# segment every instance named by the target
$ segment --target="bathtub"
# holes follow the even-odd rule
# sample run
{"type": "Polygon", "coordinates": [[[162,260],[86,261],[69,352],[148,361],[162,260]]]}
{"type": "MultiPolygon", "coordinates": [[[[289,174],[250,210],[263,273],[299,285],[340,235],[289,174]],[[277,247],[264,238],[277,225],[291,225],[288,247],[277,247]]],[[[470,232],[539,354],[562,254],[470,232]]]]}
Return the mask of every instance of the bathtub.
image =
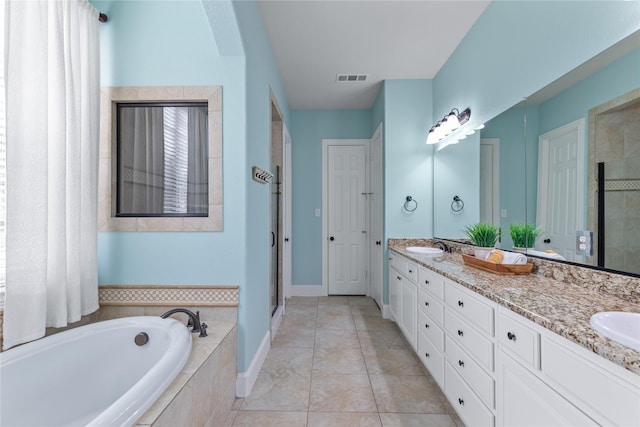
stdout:
{"type": "Polygon", "coordinates": [[[62,332],[0,353],[0,426],[129,426],[142,416],[181,370],[191,353],[191,332],[185,325],[173,319],[162,319],[158,317],[143,316],[124,318],[100,322],[62,332]],[[139,346],[133,340],[141,332],[145,332],[149,338],[146,344],[139,346]]]}

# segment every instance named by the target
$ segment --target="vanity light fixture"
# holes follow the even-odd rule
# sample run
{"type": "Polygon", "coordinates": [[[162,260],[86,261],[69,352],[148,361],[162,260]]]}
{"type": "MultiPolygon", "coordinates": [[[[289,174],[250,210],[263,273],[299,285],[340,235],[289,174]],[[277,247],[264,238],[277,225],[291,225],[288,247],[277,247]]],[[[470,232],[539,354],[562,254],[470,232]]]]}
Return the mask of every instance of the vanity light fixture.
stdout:
{"type": "Polygon", "coordinates": [[[428,133],[426,141],[427,144],[435,144],[452,133],[461,126],[469,121],[471,113],[470,107],[460,112],[457,108],[453,108],[446,116],[432,127],[428,133]]]}

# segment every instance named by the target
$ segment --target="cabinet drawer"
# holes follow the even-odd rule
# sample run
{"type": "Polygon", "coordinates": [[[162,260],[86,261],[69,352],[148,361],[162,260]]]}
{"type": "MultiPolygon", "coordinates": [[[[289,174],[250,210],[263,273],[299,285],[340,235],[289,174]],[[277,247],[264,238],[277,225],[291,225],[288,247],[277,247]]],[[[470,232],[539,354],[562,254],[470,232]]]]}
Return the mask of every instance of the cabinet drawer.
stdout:
{"type": "Polygon", "coordinates": [[[539,333],[514,318],[513,315],[508,316],[501,312],[498,315],[497,328],[498,342],[501,348],[507,351],[517,357],[524,363],[535,369],[539,369],[540,351],[539,342],[540,344],[540,337],[539,333]]]}
{"type": "Polygon", "coordinates": [[[447,306],[451,307],[454,311],[462,316],[475,326],[485,332],[492,337],[494,333],[494,308],[468,293],[464,291],[452,282],[447,281],[445,288],[445,302],[447,306]]]}
{"type": "Polygon", "coordinates": [[[449,363],[445,363],[445,393],[448,399],[466,426],[494,426],[494,415],[482,402],[454,370],[449,363]]]}
{"type": "Polygon", "coordinates": [[[420,310],[418,316],[419,320],[418,325],[418,329],[436,346],[439,351],[444,352],[444,330],[438,326],[436,322],[429,316],[420,310]]]}
{"type": "Polygon", "coordinates": [[[495,380],[488,374],[464,351],[447,336],[445,345],[446,351],[446,356],[448,361],[456,372],[463,378],[478,395],[481,399],[488,407],[493,408],[495,404],[495,380]]]}
{"type": "Polygon", "coordinates": [[[418,335],[418,354],[422,362],[441,388],[444,388],[444,356],[424,334],[421,331],[418,335]]]}
{"type": "Polygon", "coordinates": [[[444,300],[444,281],[442,277],[436,273],[422,267],[419,267],[418,274],[418,282],[421,288],[428,291],[441,300],[444,300]]]}
{"type": "Polygon", "coordinates": [[[448,308],[445,312],[445,329],[455,343],[460,345],[484,368],[491,372],[494,370],[494,350],[493,342],[487,338],[453,313],[448,308]]]}
{"type": "Polygon", "coordinates": [[[442,326],[444,319],[444,306],[438,301],[436,297],[422,289],[419,290],[418,307],[426,313],[442,326]]]}
{"type": "Polygon", "coordinates": [[[402,256],[394,255],[391,261],[392,266],[399,272],[407,278],[417,284],[418,272],[418,266],[414,263],[403,257],[402,256]]]}
{"type": "MultiPolygon", "coordinates": [[[[590,360],[587,356],[592,355],[580,355],[583,349],[573,345],[569,342],[564,343],[562,338],[552,338],[545,335],[542,340],[541,349],[541,364],[543,373],[559,385],[558,391],[579,407],[597,412],[606,422],[598,421],[603,424],[636,426],[640,425],[640,411],[637,406],[640,401],[640,387],[637,380],[632,383],[626,381],[611,370],[606,369],[600,364],[590,360]],[[576,398],[569,397],[562,389],[566,390],[576,398]]],[[[600,363],[609,363],[603,359],[600,363]]],[[[591,357],[597,360],[597,356],[591,357]]]]}

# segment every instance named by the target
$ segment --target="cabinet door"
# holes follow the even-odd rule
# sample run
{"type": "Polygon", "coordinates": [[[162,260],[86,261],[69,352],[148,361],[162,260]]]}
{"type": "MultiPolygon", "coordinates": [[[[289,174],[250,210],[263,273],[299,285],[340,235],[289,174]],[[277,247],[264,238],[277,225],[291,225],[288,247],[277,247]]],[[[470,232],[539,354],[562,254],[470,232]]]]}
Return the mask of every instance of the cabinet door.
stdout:
{"type": "Polygon", "coordinates": [[[400,288],[402,280],[403,280],[399,272],[392,268],[389,268],[389,307],[391,316],[391,320],[395,321],[397,323],[401,322],[398,317],[400,312],[400,288]]]}
{"type": "Polygon", "coordinates": [[[404,279],[401,282],[401,298],[400,305],[401,303],[400,314],[401,318],[400,323],[401,329],[414,350],[418,349],[417,348],[416,332],[417,328],[417,286],[409,281],[404,279]]]}
{"type": "Polygon", "coordinates": [[[530,426],[589,426],[597,424],[529,371],[509,356],[503,351],[499,351],[498,362],[498,371],[497,425],[507,427],[530,426]]]}

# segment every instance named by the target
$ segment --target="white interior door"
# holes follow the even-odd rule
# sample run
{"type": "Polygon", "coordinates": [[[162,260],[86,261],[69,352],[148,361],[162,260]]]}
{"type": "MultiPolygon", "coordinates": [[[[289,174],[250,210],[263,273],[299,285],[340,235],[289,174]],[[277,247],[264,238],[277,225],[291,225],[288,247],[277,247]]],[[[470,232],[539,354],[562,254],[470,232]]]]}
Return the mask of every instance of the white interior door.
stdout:
{"type": "Polygon", "coordinates": [[[328,145],[327,150],[327,220],[328,242],[328,295],[364,295],[366,291],[366,272],[365,259],[367,235],[366,210],[366,167],[365,152],[366,145],[328,145]]]}
{"type": "Polygon", "coordinates": [[[292,211],[292,198],[291,175],[292,171],[291,162],[291,137],[286,127],[283,122],[283,179],[282,192],[284,207],[283,212],[284,216],[283,221],[284,226],[282,248],[283,246],[283,273],[282,271],[283,285],[282,306],[284,311],[286,298],[291,297],[292,263],[291,235],[292,211]]]}
{"type": "Polygon", "coordinates": [[[500,140],[497,138],[485,138],[480,140],[480,221],[500,226],[499,197],[499,146],[500,140]]]}
{"type": "Polygon", "coordinates": [[[543,236],[537,241],[536,249],[541,250],[551,249],[563,256],[570,261],[583,261],[582,257],[575,255],[575,231],[583,228],[584,220],[584,206],[583,201],[584,185],[584,119],[580,119],[544,134],[539,137],[537,224],[543,231],[543,236]]]}
{"type": "Polygon", "coordinates": [[[369,198],[370,222],[369,247],[370,259],[369,263],[370,277],[370,295],[376,302],[381,309],[383,306],[382,293],[383,279],[383,196],[382,155],[382,124],[380,124],[376,130],[371,140],[369,162],[370,191],[369,198]]]}

